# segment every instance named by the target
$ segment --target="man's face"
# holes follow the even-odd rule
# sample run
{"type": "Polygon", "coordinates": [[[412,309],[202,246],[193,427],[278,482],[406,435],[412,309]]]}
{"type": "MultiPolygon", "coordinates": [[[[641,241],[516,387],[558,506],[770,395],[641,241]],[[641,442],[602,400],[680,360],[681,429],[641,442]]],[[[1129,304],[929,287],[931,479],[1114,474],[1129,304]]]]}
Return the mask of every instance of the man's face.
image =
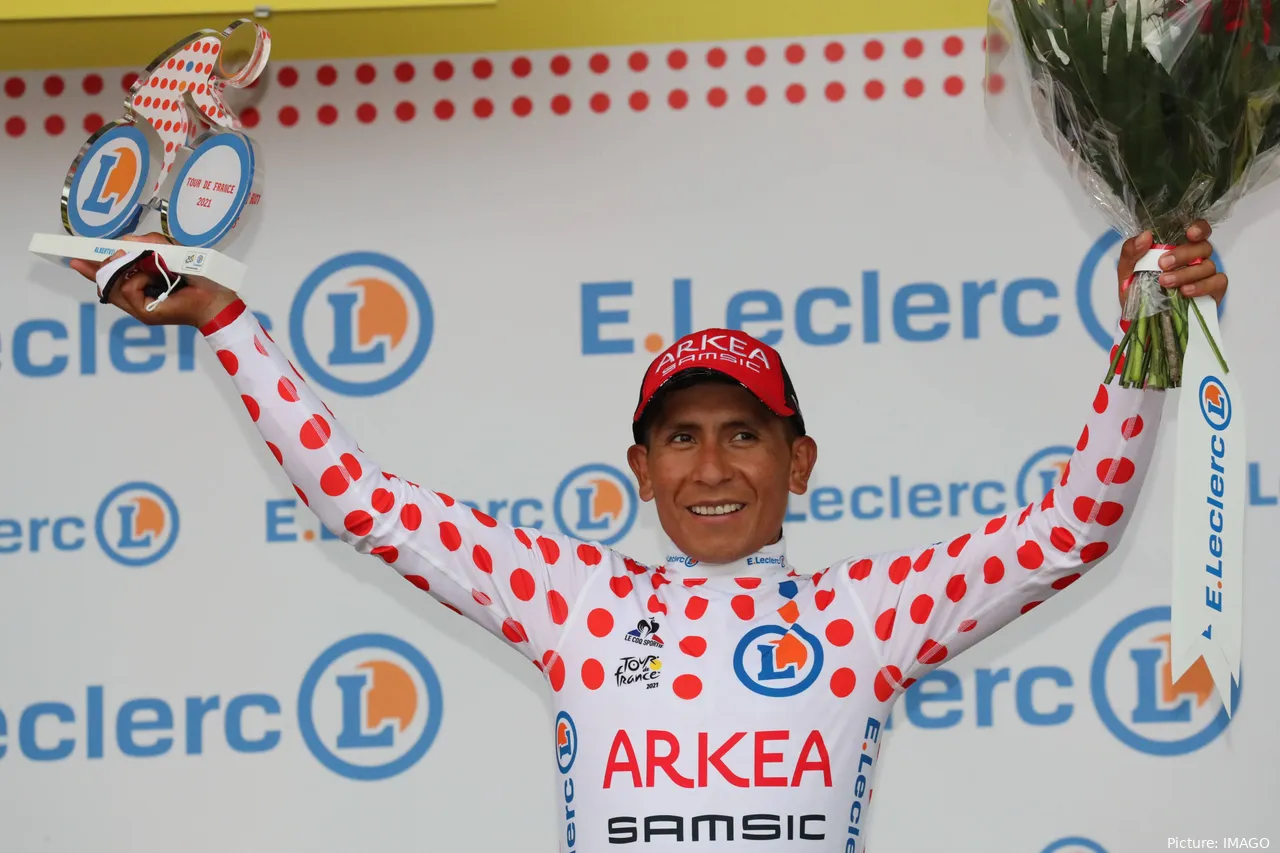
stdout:
{"type": "Polygon", "coordinates": [[[627,457],[638,482],[641,500],[654,500],[661,525],[674,544],[689,557],[712,564],[730,562],[752,554],[779,537],[790,493],[803,494],[816,459],[816,443],[806,436],[792,440],[785,421],[770,412],[747,390],[737,385],[706,383],[670,392],[650,430],[648,444],[631,446],[627,457]]]}

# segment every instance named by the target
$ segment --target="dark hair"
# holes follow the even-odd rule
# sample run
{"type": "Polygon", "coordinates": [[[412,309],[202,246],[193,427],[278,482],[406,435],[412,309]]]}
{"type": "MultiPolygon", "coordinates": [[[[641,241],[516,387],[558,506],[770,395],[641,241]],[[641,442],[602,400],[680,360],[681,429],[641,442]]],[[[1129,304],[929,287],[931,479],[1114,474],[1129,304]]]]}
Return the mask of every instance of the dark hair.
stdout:
{"type": "MultiPolygon", "coordinates": [[[[654,394],[641,417],[633,426],[633,438],[635,443],[649,447],[653,425],[660,417],[671,392],[703,384],[717,384],[744,387],[740,382],[725,374],[716,371],[688,370],[668,381],[654,394]]],[[[805,434],[804,427],[796,415],[784,418],[775,414],[761,403],[760,405],[771,415],[783,421],[789,442],[805,434]]]]}

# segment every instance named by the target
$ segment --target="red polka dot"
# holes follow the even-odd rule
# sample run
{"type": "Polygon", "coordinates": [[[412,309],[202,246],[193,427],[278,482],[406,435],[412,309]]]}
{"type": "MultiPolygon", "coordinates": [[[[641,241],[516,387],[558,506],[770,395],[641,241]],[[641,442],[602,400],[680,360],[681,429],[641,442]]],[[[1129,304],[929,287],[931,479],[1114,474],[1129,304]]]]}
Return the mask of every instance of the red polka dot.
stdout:
{"type": "Polygon", "coordinates": [[[607,55],[603,53],[595,53],[590,58],[588,65],[592,72],[596,74],[603,74],[607,72],[610,66],[610,61],[607,55]]]}
{"type": "Polygon", "coordinates": [[[763,47],[757,45],[749,48],[746,52],[746,59],[749,64],[757,67],[763,64],[766,59],[766,52],[763,47]]]}
{"type": "Polygon", "coordinates": [[[139,75],[135,72],[128,72],[122,77],[121,84],[123,90],[127,92],[131,91],[139,79],[139,75]]]}
{"type": "Polygon", "coordinates": [[[608,95],[604,93],[594,93],[589,100],[589,105],[592,110],[597,113],[604,113],[610,108],[610,100],[608,95]]]}
{"type": "Polygon", "coordinates": [[[845,49],[842,43],[838,42],[829,42],[824,49],[824,55],[827,61],[834,63],[843,60],[845,53],[845,49]]]}
{"type": "Polygon", "coordinates": [[[291,380],[286,377],[282,377],[277,384],[277,392],[282,399],[288,402],[298,402],[300,398],[295,385],[291,380]]]}
{"type": "Polygon", "coordinates": [[[561,54],[552,58],[549,67],[553,74],[557,76],[565,76],[571,69],[571,60],[566,56],[561,54]]]}
{"type": "Polygon", "coordinates": [[[521,78],[527,77],[532,72],[532,62],[526,57],[518,57],[511,62],[511,71],[514,76],[521,78]]]}
{"type": "Polygon", "coordinates": [[[947,552],[950,557],[954,558],[958,557],[972,536],[966,533],[954,540],[948,545],[947,552]]]}
{"type": "Polygon", "coordinates": [[[260,122],[260,116],[258,110],[253,107],[249,107],[241,112],[240,116],[241,122],[245,127],[252,128],[257,126],[260,122]]]}
{"type": "Polygon", "coordinates": [[[620,598],[625,598],[632,592],[633,586],[631,578],[625,575],[612,577],[609,582],[609,586],[615,595],[620,598]]]}
{"type": "Polygon", "coordinates": [[[837,646],[845,646],[853,639],[854,629],[852,623],[845,619],[837,619],[829,623],[825,632],[827,640],[837,646]]]}
{"type": "Polygon", "coordinates": [[[910,572],[911,566],[911,559],[904,555],[893,560],[889,568],[889,579],[894,584],[899,584],[903,582],[910,572]]]}
{"type": "Polygon", "coordinates": [[[706,55],[706,60],[709,66],[713,68],[720,68],[725,65],[727,58],[726,52],[722,48],[717,47],[709,49],[706,55]]]}
{"type": "Polygon", "coordinates": [[[394,73],[397,80],[402,83],[410,82],[414,79],[416,71],[415,66],[410,62],[405,61],[399,63],[395,66],[394,73]]]}
{"type": "Polygon", "coordinates": [[[462,539],[457,527],[451,522],[445,521],[439,523],[439,533],[442,544],[450,551],[456,551],[461,547],[462,539]]]}
{"type": "Polygon", "coordinates": [[[345,493],[351,482],[359,478],[361,473],[360,465],[351,454],[344,454],[339,464],[331,466],[322,473],[320,480],[321,487],[325,494],[335,497],[345,493]]]}
{"type": "Polygon", "coordinates": [[[835,592],[832,590],[818,590],[815,595],[815,603],[819,611],[823,611],[831,604],[835,597],[835,592]]]}
{"type": "Polygon", "coordinates": [[[1100,385],[1093,404],[1094,410],[1100,414],[1105,412],[1108,406],[1109,400],[1109,396],[1105,385],[1100,385]]]}
{"type": "Polygon", "coordinates": [[[825,95],[829,101],[836,102],[843,100],[846,94],[846,90],[844,85],[836,80],[826,85],[824,91],[825,95]]]}
{"type": "Polygon", "coordinates": [[[964,45],[963,39],[953,35],[945,39],[943,47],[944,51],[947,55],[952,57],[960,55],[963,51],[964,45]]]}
{"type": "Polygon", "coordinates": [[[1134,437],[1142,432],[1144,424],[1141,416],[1135,416],[1125,420],[1122,425],[1122,436],[1127,439],[1134,437]]]}
{"type": "Polygon", "coordinates": [[[706,612],[708,605],[708,600],[697,596],[692,596],[686,604],[685,613],[686,618],[693,620],[700,619],[706,612]]]}
{"type": "Polygon", "coordinates": [[[1107,542],[1096,542],[1090,543],[1082,547],[1080,556],[1083,563],[1088,563],[1095,561],[1105,555],[1109,547],[1107,542]]]}
{"type": "Polygon", "coordinates": [[[398,120],[402,122],[408,122],[414,119],[416,115],[416,107],[411,101],[403,101],[398,103],[395,109],[395,113],[398,120]]]}
{"type": "Polygon", "coordinates": [[[282,107],[278,114],[278,119],[281,124],[286,127],[293,126],[299,120],[299,114],[297,109],[291,106],[282,107]]]}
{"type": "Polygon", "coordinates": [[[1044,554],[1039,544],[1033,540],[1029,540],[1017,549],[1017,557],[1020,565],[1029,570],[1033,570],[1038,568],[1044,563],[1044,554]]]}
{"type": "Polygon", "coordinates": [[[917,98],[923,94],[924,90],[924,83],[918,78],[909,78],[904,84],[904,92],[908,97],[917,98]]]}
{"type": "Polygon", "coordinates": [[[283,461],[282,454],[278,447],[273,443],[267,440],[266,444],[278,463],[279,464],[283,465],[283,461]]]}
{"type": "Polygon", "coordinates": [[[869,60],[879,60],[884,54],[884,47],[882,42],[877,39],[870,39],[864,46],[864,56],[869,60]]]}
{"type": "Polygon", "coordinates": [[[1063,469],[1063,474],[1061,479],[1059,483],[1060,486],[1065,486],[1068,481],[1070,473],[1070,462],[1069,460],[1063,469]]]}
{"type": "Polygon", "coordinates": [[[662,585],[671,583],[662,573],[663,569],[659,568],[651,577],[651,582],[654,589],[658,589],[662,585]]]}
{"type": "Polygon", "coordinates": [[[90,73],[83,78],[82,85],[83,91],[89,95],[97,95],[103,90],[103,80],[101,76],[95,73],[90,73]]]}
{"type": "Polygon", "coordinates": [[[454,76],[454,68],[453,63],[447,60],[440,60],[435,63],[433,67],[433,73],[436,79],[440,81],[448,81],[454,76]]]}
{"type": "Polygon", "coordinates": [[[239,366],[237,357],[233,353],[228,350],[218,350],[216,354],[222,365],[228,374],[232,375],[236,375],[239,366]]]}
{"type": "Polygon", "coordinates": [[[702,692],[702,682],[697,676],[689,674],[683,674],[675,679],[672,685],[672,689],[676,696],[682,699],[691,700],[697,697],[702,692]]]}
{"type": "Polygon", "coordinates": [[[1001,516],[991,519],[984,528],[986,534],[990,535],[1000,530],[1004,525],[1007,520],[1007,515],[1001,515],[1001,516]]]}
{"type": "Polygon", "coordinates": [[[301,427],[299,433],[299,440],[306,449],[314,450],[324,447],[331,435],[331,429],[328,423],[324,418],[317,414],[308,419],[301,427]]]}
{"type": "Polygon", "coordinates": [[[521,623],[509,617],[503,621],[502,629],[504,636],[513,643],[526,642],[528,638],[524,628],[521,623]]]}
{"type": "Polygon", "coordinates": [[[420,527],[422,520],[422,511],[415,503],[408,503],[402,506],[400,514],[400,520],[402,525],[406,530],[415,531],[420,527]]]}
{"type": "Polygon", "coordinates": [[[649,96],[643,91],[634,91],[629,98],[629,104],[633,110],[638,112],[643,111],[649,106],[649,96]]]}
{"type": "Polygon", "coordinates": [[[928,619],[932,611],[934,605],[934,601],[932,597],[926,594],[921,594],[914,599],[910,607],[910,614],[912,621],[918,624],[924,624],[928,619]]]}
{"type": "Polygon", "coordinates": [[[699,636],[691,635],[682,639],[679,644],[681,651],[692,657],[701,657],[705,652],[707,648],[707,643],[705,639],[699,636]]]}
{"type": "Polygon", "coordinates": [[[951,96],[958,96],[964,92],[964,79],[958,76],[952,75],[945,79],[943,88],[946,93],[951,96]]]}
{"type": "Polygon", "coordinates": [[[983,567],[984,577],[984,582],[988,584],[993,584],[998,582],[1004,577],[1004,565],[999,557],[993,556],[986,560],[983,567]]]}
{"type": "Polygon", "coordinates": [[[596,608],[589,613],[587,621],[588,627],[591,634],[599,638],[604,638],[613,630],[614,624],[614,619],[612,615],[608,610],[601,608],[596,608]]]}
{"type": "Polygon", "coordinates": [[[514,595],[521,601],[530,601],[534,596],[536,588],[534,579],[531,573],[522,568],[516,568],[509,577],[509,585],[514,595]]]}
{"type": "Polygon", "coordinates": [[[1135,472],[1135,465],[1128,458],[1120,458],[1116,459],[1104,459],[1097,465],[1097,476],[1102,484],[1121,484],[1129,482],[1135,472]]]}
{"type": "Polygon", "coordinates": [[[25,92],[26,87],[24,79],[17,77],[10,77],[5,81],[4,90],[6,95],[11,98],[17,98],[22,96],[25,92]]]}
{"type": "Polygon", "coordinates": [[[1021,607],[1020,612],[1021,614],[1025,614],[1033,609],[1043,602],[1041,601],[1033,601],[1021,607]]]}
{"type": "Polygon", "coordinates": [[[394,546],[385,545],[372,548],[371,554],[381,558],[386,564],[394,564],[398,559],[398,549],[394,546]]]}
{"type": "Polygon", "coordinates": [[[646,70],[649,64],[649,59],[646,52],[637,50],[632,52],[628,57],[628,66],[634,72],[642,72],[646,70]]]}
{"type": "Polygon", "coordinates": [[[376,70],[375,66],[369,63],[362,63],[356,68],[355,76],[358,82],[365,85],[373,83],[376,78],[376,70]]]}
{"type": "Polygon", "coordinates": [[[882,641],[886,641],[891,637],[896,616],[896,608],[890,608],[881,613],[875,623],[875,635],[882,641]]]}
{"type": "Polygon", "coordinates": [[[472,558],[474,564],[479,571],[488,574],[492,574],[493,568],[493,562],[491,554],[482,546],[478,544],[473,547],[472,558]]]}
{"type": "Polygon", "coordinates": [[[735,614],[742,620],[749,620],[753,618],[755,613],[755,604],[752,598],[747,595],[738,595],[733,597],[731,602],[731,606],[735,614]]]}
{"type": "Polygon", "coordinates": [[[602,554],[598,548],[589,544],[584,543],[579,545],[576,552],[579,560],[586,565],[591,566],[597,565],[601,562],[602,554]]]}
{"type": "Polygon", "coordinates": [[[686,578],[682,580],[683,585],[690,588],[705,584],[707,578],[686,578]]]}
{"type": "Polygon", "coordinates": [[[65,129],[65,121],[61,116],[55,115],[50,115],[45,119],[44,126],[47,134],[53,136],[59,136],[65,129]]]}
{"type": "Polygon", "coordinates": [[[377,110],[374,104],[368,103],[361,103],[356,110],[356,117],[361,123],[368,124],[374,122],[377,116],[377,110]]]}
{"type": "Polygon", "coordinates": [[[536,541],[538,548],[542,555],[545,562],[549,565],[554,565],[558,560],[560,556],[560,548],[557,542],[552,539],[540,536],[536,541]]]}
{"type": "Polygon", "coordinates": [[[472,592],[472,596],[475,601],[483,606],[487,606],[491,605],[491,598],[486,593],[473,589],[472,592]]]}
{"type": "Polygon", "coordinates": [[[316,76],[317,81],[323,86],[331,86],[337,81],[337,70],[331,65],[325,65],[321,66],[317,71],[316,76]]]}
{"type": "Polygon", "coordinates": [[[248,411],[252,421],[257,422],[260,415],[260,407],[258,403],[252,396],[246,395],[241,395],[241,399],[248,411]]]}
{"type": "MultiPolygon", "coordinates": [[[[455,500],[447,494],[442,492],[435,493],[446,507],[451,507],[455,504],[455,500]]],[[[517,531],[518,536],[521,531],[517,531]]]]}
{"type": "Polygon", "coordinates": [[[405,579],[418,588],[423,591],[430,591],[430,585],[427,579],[419,575],[405,575],[405,579]]]}
{"type": "Polygon", "coordinates": [[[845,667],[836,670],[832,675],[830,681],[830,687],[834,695],[840,698],[844,698],[850,695],[855,687],[856,681],[855,673],[849,668],[845,667]]]}
{"type": "Polygon", "coordinates": [[[1075,538],[1066,528],[1060,527],[1054,527],[1051,532],[1050,541],[1055,548],[1064,553],[1068,553],[1074,548],[1075,542],[1075,538]]]}
{"type": "Polygon", "coordinates": [[[330,125],[336,122],[338,116],[337,109],[331,105],[322,105],[317,112],[317,119],[321,124],[330,125]]]}
{"type": "Polygon", "coordinates": [[[594,659],[588,659],[583,664],[581,670],[581,675],[584,686],[591,690],[595,690],[602,686],[604,680],[605,674],[604,668],[600,662],[594,659]]]}
{"type": "Polygon", "coordinates": [[[513,112],[520,117],[525,117],[529,115],[532,110],[532,102],[528,97],[520,96],[513,100],[512,105],[513,112]]]}
{"type": "Polygon", "coordinates": [[[740,587],[746,589],[755,589],[759,587],[761,582],[761,578],[739,577],[734,579],[736,584],[740,587]]]}
{"type": "Polygon", "coordinates": [[[806,53],[802,45],[793,43],[787,47],[784,54],[787,62],[791,64],[799,64],[804,61],[806,53]]]}
{"type": "Polygon", "coordinates": [[[490,516],[476,508],[471,508],[472,515],[483,525],[490,528],[493,528],[497,526],[497,521],[490,516]]]}
{"type": "Polygon", "coordinates": [[[104,125],[104,120],[98,113],[91,113],[86,115],[83,121],[83,127],[84,131],[91,134],[96,132],[104,125]]]}
{"type": "Polygon", "coordinates": [[[901,672],[896,666],[885,666],[876,674],[874,685],[874,692],[879,701],[884,702],[891,698],[897,686],[901,681],[901,672]]]}
{"type": "Polygon", "coordinates": [[[907,39],[904,43],[903,51],[906,56],[913,59],[921,56],[924,50],[923,42],[919,38],[913,37],[907,39]]]}
{"type": "Polygon", "coordinates": [[[871,560],[867,559],[863,559],[856,562],[851,566],[848,573],[851,580],[861,580],[865,579],[870,575],[873,565],[871,560]]]}
{"type": "Polygon", "coordinates": [[[551,103],[552,112],[557,115],[564,115],[570,112],[572,104],[571,99],[566,95],[560,94],[553,97],[551,103]]]}
{"type": "Polygon", "coordinates": [[[378,513],[383,514],[390,512],[394,507],[395,500],[393,494],[387,489],[380,488],[375,489],[370,499],[372,508],[378,513]]]}
{"type": "Polygon", "coordinates": [[[673,49],[668,53],[667,60],[668,66],[674,70],[681,70],[685,68],[688,62],[688,55],[683,49],[673,49]]]}
{"type": "Polygon", "coordinates": [[[956,574],[949,579],[946,588],[946,594],[949,600],[953,602],[958,602],[962,600],[967,591],[967,583],[964,575],[956,574]]]}
{"type": "Polygon", "coordinates": [[[490,117],[494,111],[494,107],[492,101],[487,98],[478,98],[473,105],[473,113],[477,118],[486,119],[490,117]]]}
{"type": "Polygon", "coordinates": [[[647,607],[650,613],[667,613],[668,611],[667,605],[660,600],[655,593],[648,598],[647,607]]]}
{"type": "Polygon", "coordinates": [[[933,548],[929,548],[920,554],[913,563],[913,569],[917,572],[923,572],[930,564],[935,552],[933,548]]]}
{"type": "Polygon", "coordinates": [[[715,108],[719,108],[724,106],[727,100],[727,92],[721,87],[713,87],[708,93],[707,98],[709,105],[715,108]]]}
{"type": "Polygon", "coordinates": [[[1051,584],[1052,588],[1056,590],[1061,590],[1066,588],[1080,578],[1080,573],[1073,573],[1056,580],[1051,584]]]}
{"type": "Polygon", "coordinates": [[[455,113],[455,107],[451,100],[447,99],[441,99],[436,102],[433,108],[433,113],[438,120],[447,121],[451,119],[455,113]]]}
{"type": "Polygon", "coordinates": [[[881,81],[873,79],[868,81],[864,87],[864,92],[867,98],[871,100],[879,100],[885,93],[885,86],[881,81]]]}
{"type": "Polygon", "coordinates": [[[550,683],[555,692],[559,692],[563,687],[565,676],[565,666],[562,658],[557,655],[547,672],[550,683]]]}
{"type": "Polygon", "coordinates": [[[487,79],[493,74],[493,65],[491,61],[485,58],[481,58],[474,61],[472,65],[472,73],[478,79],[487,79]]]}
{"type": "Polygon", "coordinates": [[[946,658],[948,651],[946,647],[929,638],[923,643],[917,655],[917,659],[921,664],[930,665],[940,663],[946,658]]]}
{"type": "Polygon", "coordinates": [[[366,536],[372,531],[373,525],[373,518],[369,512],[362,510],[356,510],[347,514],[344,520],[344,526],[346,530],[357,536],[366,536]]]}
{"type": "Polygon", "coordinates": [[[57,75],[50,75],[44,79],[43,87],[46,94],[51,97],[56,97],[62,94],[65,84],[61,76],[57,75]]]}
{"type": "Polygon", "coordinates": [[[788,86],[786,92],[786,97],[789,102],[794,104],[798,104],[804,101],[806,94],[805,87],[801,84],[795,83],[788,86]]]}

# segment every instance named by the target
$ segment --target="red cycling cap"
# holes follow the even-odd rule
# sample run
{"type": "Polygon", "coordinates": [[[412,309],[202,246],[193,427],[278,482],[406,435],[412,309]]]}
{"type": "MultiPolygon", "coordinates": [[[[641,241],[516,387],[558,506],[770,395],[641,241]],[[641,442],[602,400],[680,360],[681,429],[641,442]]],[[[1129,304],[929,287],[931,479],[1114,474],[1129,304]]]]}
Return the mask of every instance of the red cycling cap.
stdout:
{"type": "Polygon", "coordinates": [[[643,443],[640,421],[656,395],[664,389],[713,376],[724,376],[736,381],[748,390],[776,415],[792,420],[801,436],[806,434],[794,388],[780,356],[773,348],[742,331],[714,328],[692,333],[675,342],[652,361],[645,375],[637,407],[633,416],[633,435],[637,444],[643,443]]]}

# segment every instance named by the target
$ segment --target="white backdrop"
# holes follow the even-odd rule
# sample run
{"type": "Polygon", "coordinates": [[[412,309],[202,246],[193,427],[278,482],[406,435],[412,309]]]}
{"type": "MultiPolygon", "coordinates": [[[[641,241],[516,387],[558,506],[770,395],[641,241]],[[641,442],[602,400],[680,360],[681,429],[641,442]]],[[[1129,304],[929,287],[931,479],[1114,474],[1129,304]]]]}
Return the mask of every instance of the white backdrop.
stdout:
{"type": "MultiPolygon", "coordinates": [[[[597,469],[558,489],[578,467],[600,463],[622,471],[647,336],[740,321],[753,334],[775,330],[820,449],[813,494],[792,500],[791,560],[813,570],[853,553],[941,540],[1040,496],[1045,475],[1074,443],[1107,360],[1096,334],[1109,334],[1116,317],[1114,238],[1044,166],[1051,161],[994,147],[983,124],[981,32],[840,36],[792,40],[274,65],[251,95],[255,136],[268,168],[258,223],[227,250],[250,265],[244,296],[363,447],[394,472],[493,510],[504,521],[584,532],[575,489],[615,475],[597,469]],[[406,276],[419,280],[429,302],[425,312],[406,276]]],[[[407,584],[379,562],[321,540],[202,341],[173,332],[149,332],[95,303],[90,286],[73,274],[26,253],[31,234],[58,231],[57,195],[86,117],[120,115],[120,80],[130,69],[17,74],[0,99],[0,845],[5,851],[556,850],[551,727],[540,675],[510,651],[407,584]],[[334,662],[321,657],[350,636],[383,633],[408,643],[430,662],[409,698],[417,727],[372,753],[312,750],[302,732],[336,733],[342,715],[334,697],[321,693],[300,720],[300,690],[313,663],[328,673],[366,660],[408,660],[376,647],[334,662]],[[379,780],[350,779],[334,762],[400,763],[379,780]],[[439,726],[415,760],[412,732],[439,726]]],[[[1280,458],[1270,438],[1280,420],[1274,375],[1280,344],[1268,327],[1280,306],[1267,247],[1280,221],[1275,190],[1248,200],[1214,238],[1234,284],[1222,321],[1231,363],[1250,399],[1244,687],[1236,718],[1222,731],[1221,704],[1208,688],[1160,685],[1168,629],[1172,399],[1155,468],[1125,545],[1079,583],[914,688],[895,713],[870,828],[875,852],[1105,853],[1168,849],[1167,838],[1270,835],[1280,743],[1269,708],[1280,683],[1267,657],[1280,639],[1268,603],[1278,594],[1267,532],[1277,524],[1280,458]]],[[[605,519],[620,548],[641,559],[657,557],[656,516],[640,506],[633,525],[605,519]]]]}

